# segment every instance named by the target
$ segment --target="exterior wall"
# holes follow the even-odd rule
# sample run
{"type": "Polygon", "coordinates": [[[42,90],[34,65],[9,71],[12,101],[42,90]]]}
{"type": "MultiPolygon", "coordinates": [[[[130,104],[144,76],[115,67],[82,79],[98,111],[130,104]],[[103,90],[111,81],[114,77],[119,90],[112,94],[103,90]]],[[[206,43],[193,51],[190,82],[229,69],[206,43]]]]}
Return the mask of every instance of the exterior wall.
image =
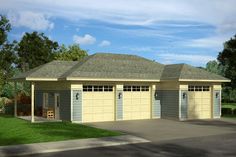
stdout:
{"type": "Polygon", "coordinates": [[[221,116],[221,91],[222,89],[221,84],[216,84],[214,85],[213,86],[213,91],[212,89],[213,94],[212,92],[213,100],[213,118],[220,118],[221,116]]]}
{"type": "Polygon", "coordinates": [[[73,89],[72,92],[72,109],[73,107],[72,114],[72,120],[75,121],[82,122],[82,90],[80,89],[73,89]]]}
{"type": "Polygon", "coordinates": [[[82,81],[72,81],[70,87],[71,89],[72,94],[73,92],[73,90],[79,90],[82,92],[81,105],[79,105],[83,107],[76,108],[76,107],[73,102],[75,98],[74,99],[73,93],[72,95],[71,93],[71,110],[72,108],[71,120],[74,122],[84,122],[83,118],[84,116],[84,106],[86,102],[84,102],[84,98],[83,85],[113,85],[114,87],[114,117],[116,117],[112,120],[124,120],[124,108],[123,104],[124,102],[124,98],[123,85],[147,85],[150,87],[148,97],[150,106],[148,112],[149,118],[160,118],[161,114],[160,107],[160,96],[158,93],[158,99],[154,101],[154,93],[156,93],[152,89],[152,85],[158,86],[156,82],[156,84],[144,82],[104,82],[98,81],[100,82],[82,81]],[[119,93],[121,93],[120,98],[119,100],[119,93]]]}
{"type": "Polygon", "coordinates": [[[70,108],[71,101],[70,97],[71,97],[70,93],[71,93],[68,87],[68,83],[62,82],[36,82],[35,85],[35,104],[36,108],[41,108],[43,105],[43,93],[48,93],[48,103],[49,107],[54,108],[55,106],[54,99],[55,99],[54,95],[55,93],[59,93],[60,97],[60,109],[59,113],[60,115],[60,119],[63,120],[69,121],[72,119],[70,118],[71,112],[71,106],[70,108]]]}
{"type": "MultiPolygon", "coordinates": [[[[220,118],[221,114],[221,83],[211,82],[181,82],[180,85],[180,92],[188,91],[188,85],[206,85],[210,86],[210,92],[203,95],[201,96],[204,98],[204,102],[203,100],[200,101],[206,103],[210,103],[210,107],[211,115],[210,117],[215,118],[220,118]],[[217,92],[218,94],[219,92],[219,97],[216,99],[215,97],[217,92]],[[209,95],[210,93],[210,97],[209,95]],[[209,96],[209,100],[208,98],[209,96]],[[211,102],[208,102],[209,101],[211,102]]],[[[188,104],[184,111],[184,106],[186,102],[185,102],[182,100],[180,100],[180,119],[182,120],[187,119],[188,115],[186,115],[186,111],[188,111],[188,104]]],[[[189,97],[189,93],[187,96],[189,97]]],[[[188,101],[187,104],[189,103],[188,101]]],[[[198,93],[197,95],[199,95],[198,93]]]]}
{"type": "Polygon", "coordinates": [[[161,82],[159,86],[157,88],[158,92],[160,96],[161,110],[161,116],[162,118],[173,119],[178,119],[179,117],[179,83],[174,81],[164,81],[166,82],[161,82]]]}
{"type": "Polygon", "coordinates": [[[78,122],[82,122],[82,101],[83,97],[82,92],[82,84],[80,83],[76,83],[78,84],[71,84],[71,111],[71,121],[78,122]],[[78,96],[78,100],[76,100],[76,96],[77,92],[79,94],[78,96]]]}
{"type": "Polygon", "coordinates": [[[152,85],[151,88],[151,96],[152,112],[152,118],[161,118],[161,101],[160,103],[161,99],[161,96],[157,89],[157,86],[156,85],[152,85]]]}
{"type": "Polygon", "coordinates": [[[116,102],[116,120],[122,120],[123,118],[123,85],[116,85],[116,91],[115,96],[116,94],[116,100],[115,98],[116,102]],[[119,94],[121,94],[120,97],[119,99],[119,94]]]}

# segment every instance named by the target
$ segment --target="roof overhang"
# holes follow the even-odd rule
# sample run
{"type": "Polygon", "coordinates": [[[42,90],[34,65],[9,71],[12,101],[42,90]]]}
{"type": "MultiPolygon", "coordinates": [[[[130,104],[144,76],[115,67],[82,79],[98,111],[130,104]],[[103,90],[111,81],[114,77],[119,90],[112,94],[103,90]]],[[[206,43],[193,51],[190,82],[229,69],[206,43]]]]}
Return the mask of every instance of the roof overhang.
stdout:
{"type": "Polygon", "coordinates": [[[231,80],[213,80],[199,79],[180,79],[177,81],[184,82],[231,82],[231,80]]]}
{"type": "Polygon", "coordinates": [[[28,77],[24,80],[29,81],[57,81],[60,79],[56,78],[32,78],[28,77]]]}
{"type": "Polygon", "coordinates": [[[114,81],[118,82],[116,81],[123,82],[160,82],[160,80],[143,79],[122,79],[106,78],[89,78],[73,77],[67,77],[66,80],[71,81],[112,81],[116,82],[114,81]]]}

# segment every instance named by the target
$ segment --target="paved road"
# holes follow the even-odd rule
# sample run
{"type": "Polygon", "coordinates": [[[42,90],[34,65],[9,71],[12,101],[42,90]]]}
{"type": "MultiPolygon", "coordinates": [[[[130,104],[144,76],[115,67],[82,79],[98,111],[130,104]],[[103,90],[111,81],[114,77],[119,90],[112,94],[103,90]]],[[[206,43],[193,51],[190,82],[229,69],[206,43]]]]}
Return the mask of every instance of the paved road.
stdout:
{"type": "Polygon", "coordinates": [[[147,156],[153,157],[157,156],[164,157],[207,157],[221,157],[219,156],[227,157],[229,156],[236,157],[236,125],[235,121],[227,120],[194,121],[181,122],[168,120],[146,120],[142,121],[129,121],[101,123],[88,124],[97,127],[121,131],[145,138],[152,141],[149,143],[128,145],[109,147],[97,148],[54,153],[36,155],[32,155],[32,157],[49,157],[51,156],[62,157],[66,156],[71,157],[85,156],[90,157],[106,157],[110,156],[115,157],[128,157],[133,156],[138,157],[147,156]]]}
{"type": "Polygon", "coordinates": [[[158,143],[158,142],[147,143],[143,144],[127,145],[111,147],[107,147],[92,149],[88,149],[71,151],[55,153],[44,154],[38,155],[33,155],[30,157],[49,157],[53,156],[58,157],[79,157],[77,156],[86,157],[132,157],[130,156],[139,157],[197,157],[236,157],[236,134],[226,134],[224,135],[217,135],[205,137],[199,137],[176,140],[167,141],[158,143]]]}

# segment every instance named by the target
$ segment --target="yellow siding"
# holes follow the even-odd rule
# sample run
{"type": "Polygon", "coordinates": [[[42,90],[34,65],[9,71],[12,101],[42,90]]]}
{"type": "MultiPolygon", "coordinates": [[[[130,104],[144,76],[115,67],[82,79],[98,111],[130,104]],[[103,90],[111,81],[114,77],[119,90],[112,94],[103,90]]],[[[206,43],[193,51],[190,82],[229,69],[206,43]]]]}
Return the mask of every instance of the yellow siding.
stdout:
{"type": "Polygon", "coordinates": [[[222,89],[221,84],[215,84],[217,85],[213,85],[213,89],[216,90],[221,90],[222,89]]]}

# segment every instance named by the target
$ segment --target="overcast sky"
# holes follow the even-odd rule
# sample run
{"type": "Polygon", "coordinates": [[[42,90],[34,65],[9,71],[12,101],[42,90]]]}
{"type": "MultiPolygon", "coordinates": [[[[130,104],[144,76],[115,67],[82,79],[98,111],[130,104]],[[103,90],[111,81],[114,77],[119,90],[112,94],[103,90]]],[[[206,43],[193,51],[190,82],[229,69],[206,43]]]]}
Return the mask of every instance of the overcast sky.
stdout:
{"type": "Polygon", "coordinates": [[[11,40],[15,39],[19,41],[24,33],[35,31],[44,32],[51,39],[67,45],[77,43],[84,49],[89,50],[89,54],[100,52],[106,52],[132,54],[139,55],[165,64],[182,63],[187,63],[196,66],[204,66],[210,60],[216,59],[218,52],[223,49],[223,42],[233,37],[236,33],[236,0],[135,0],[47,0],[0,0],[0,13],[5,15],[9,18],[13,28],[9,36],[11,40]]]}

